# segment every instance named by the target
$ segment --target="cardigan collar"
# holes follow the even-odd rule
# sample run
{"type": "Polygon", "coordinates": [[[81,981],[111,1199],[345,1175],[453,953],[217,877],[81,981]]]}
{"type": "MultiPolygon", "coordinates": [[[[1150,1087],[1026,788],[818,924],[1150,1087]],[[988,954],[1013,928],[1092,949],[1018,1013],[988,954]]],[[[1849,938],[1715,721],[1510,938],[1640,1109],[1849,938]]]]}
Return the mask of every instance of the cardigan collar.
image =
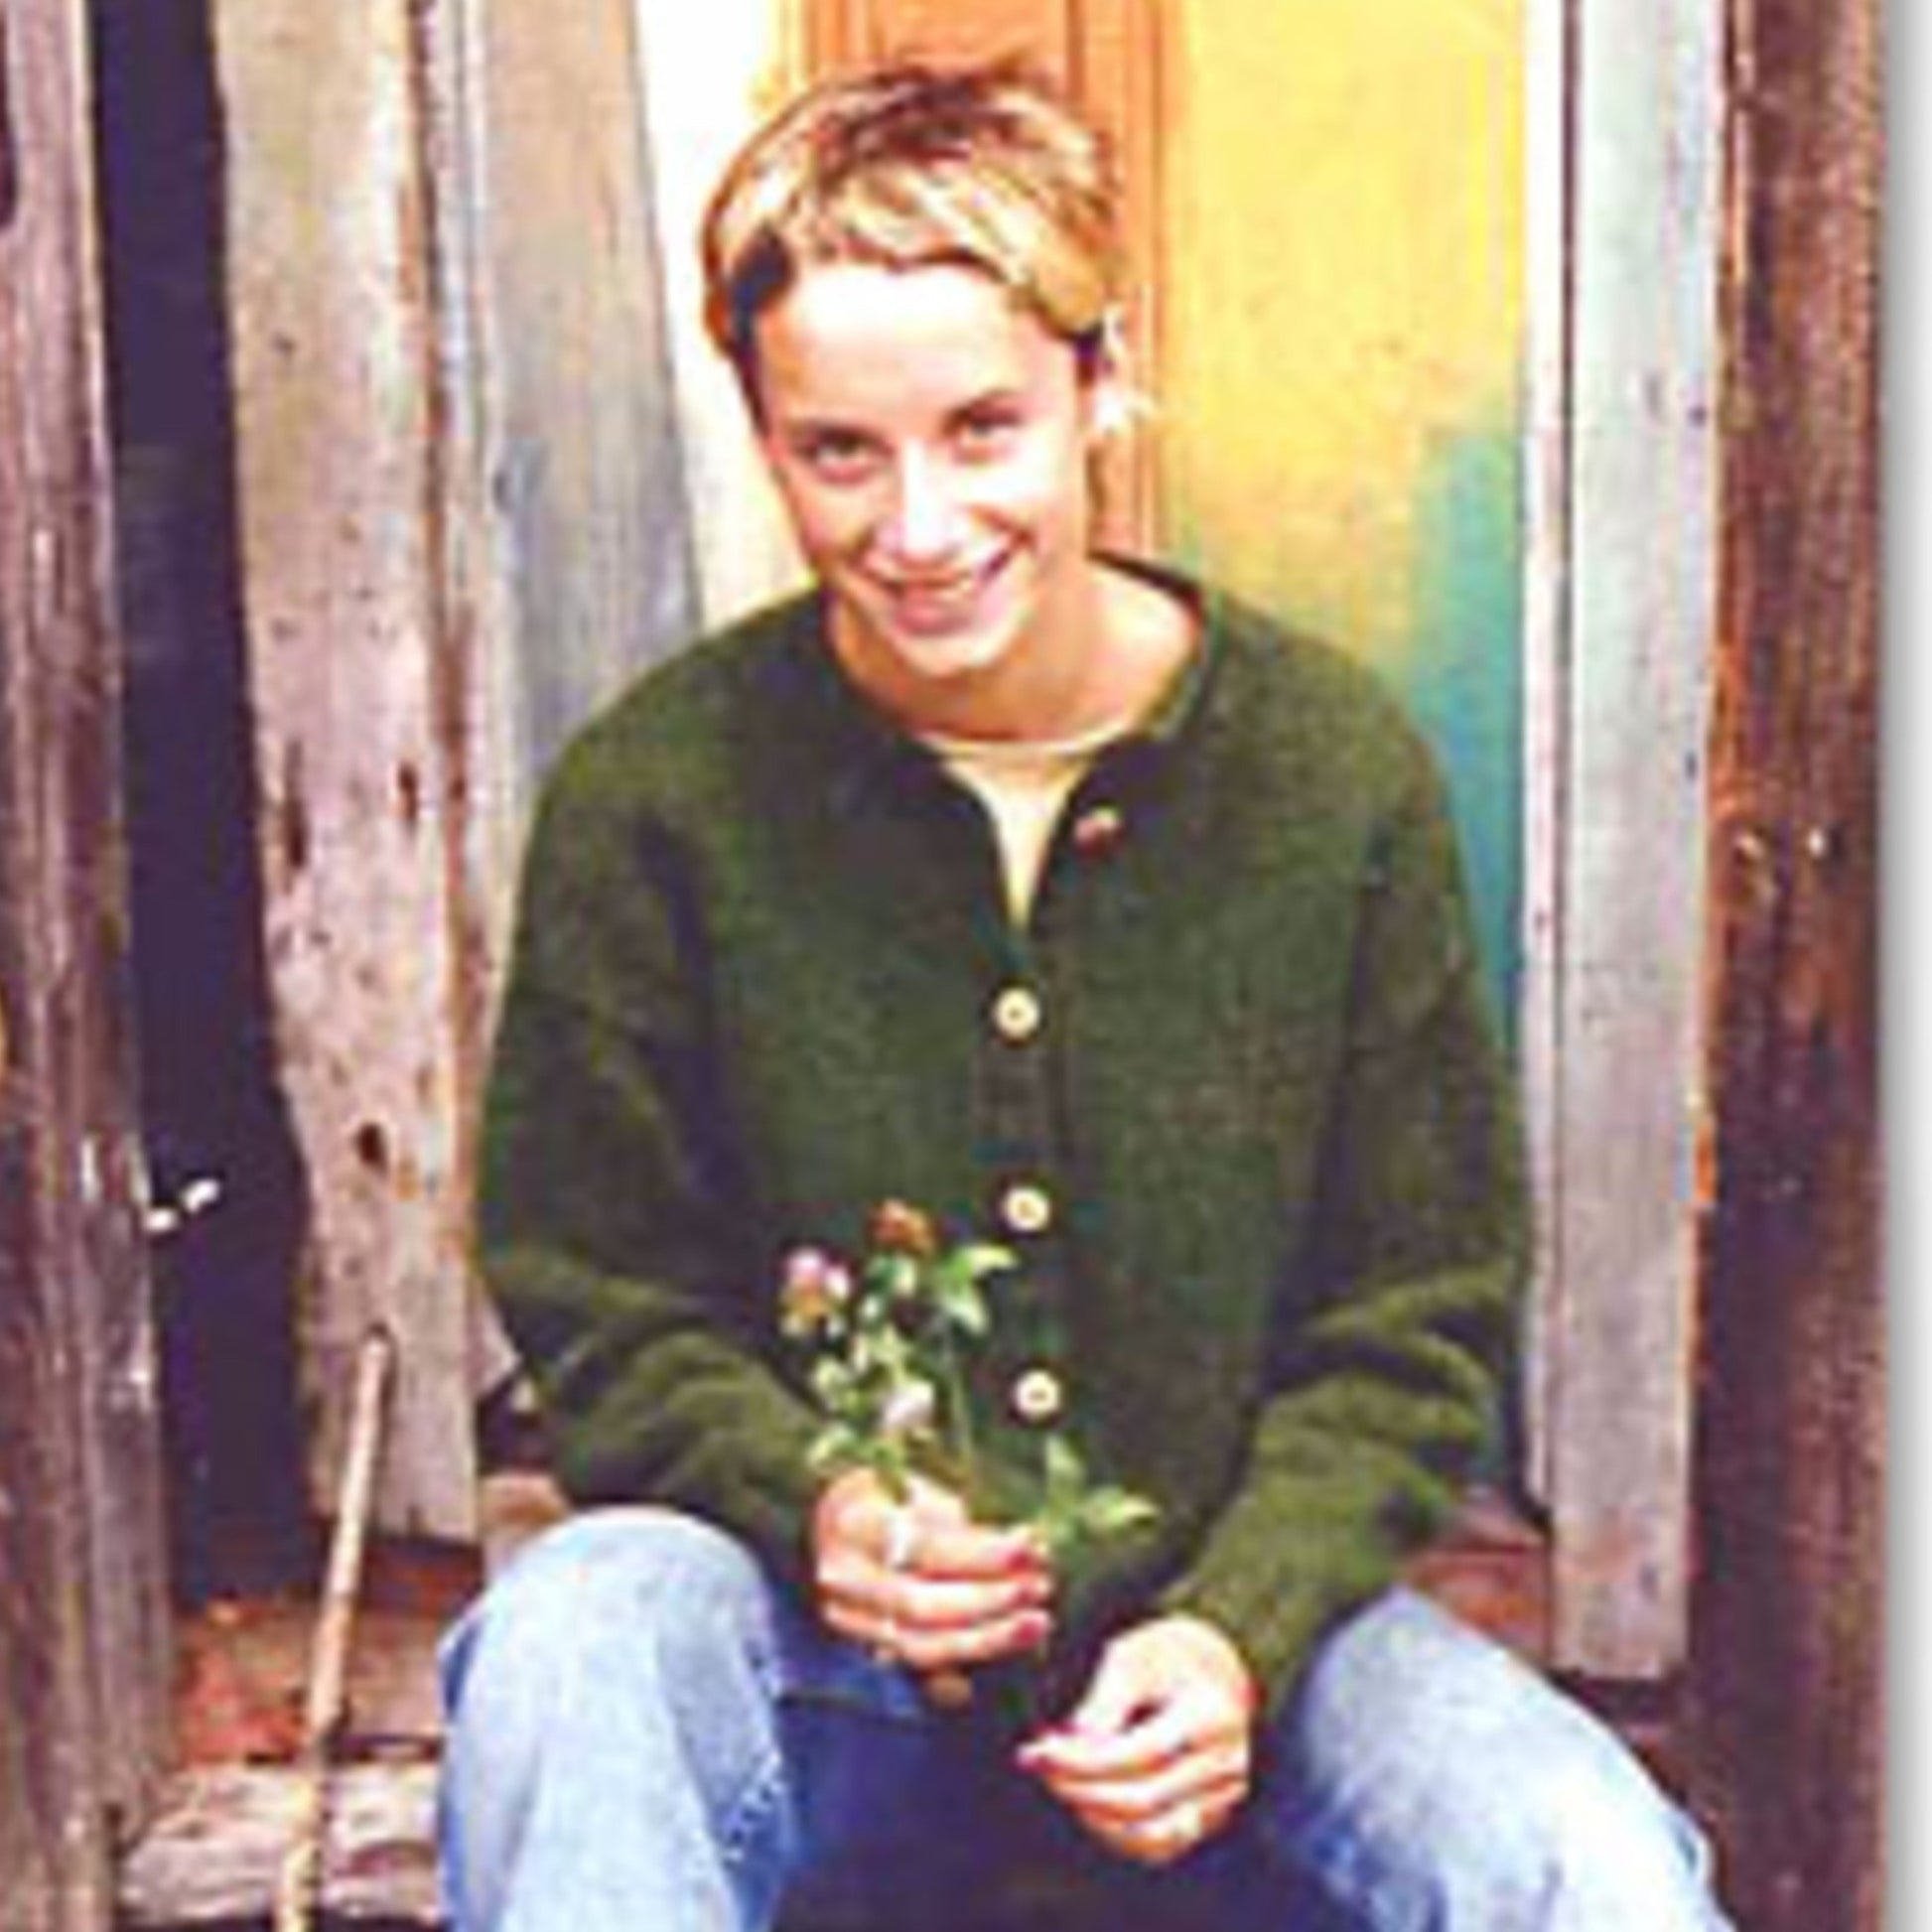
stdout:
{"type": "MultiPolygon", "coordinates": [[[[830,647],[825,593],[817,588],[798,596],[784,612],[795,644],[789,657],[807,710],[799,717],[810,757],[818,762],[834,805],[851,810],[863,805],[878,786],[898,795],[908,786],[930,786],[935,779],[952,786],[935,752],[867,699],[845,672],[830,647]]],[[[1153,776],[1190,740],[1193,726],[1207,708],[1222,653],[1228,616],[1221,594],[1167,566],[1111,555],[1106,560],[1181,598],[1199,617],[1199,641],[1147,716],[1104,749],[1095,763],[1120,783],[1138,783],[1153,776]]]]}

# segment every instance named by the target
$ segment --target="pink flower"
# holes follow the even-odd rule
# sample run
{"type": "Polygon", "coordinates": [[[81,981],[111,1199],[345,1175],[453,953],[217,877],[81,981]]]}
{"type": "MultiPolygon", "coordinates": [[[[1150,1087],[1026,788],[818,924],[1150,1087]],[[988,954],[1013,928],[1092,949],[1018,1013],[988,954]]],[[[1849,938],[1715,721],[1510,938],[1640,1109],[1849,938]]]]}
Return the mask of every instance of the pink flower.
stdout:
{"type": "Polygon", "coordinates": [[[888,1437],[902,1440],[928,1432],[935,1419],[937,1407],[936,1391],[931,1383],[921,1378],[911,1378],[897,1386],[888,1398],[881,1416],[881,1428],[888,1437]]]}
{"type": "Polygon", "coordinates": [[[780,1318],[785,1334],[806,1338],[831,1322],[850,1303],[854,1286],[846,1268],[817,1247],[802,1247],[792,1251],[784,1261],[780,1294],[780,1318]]]}

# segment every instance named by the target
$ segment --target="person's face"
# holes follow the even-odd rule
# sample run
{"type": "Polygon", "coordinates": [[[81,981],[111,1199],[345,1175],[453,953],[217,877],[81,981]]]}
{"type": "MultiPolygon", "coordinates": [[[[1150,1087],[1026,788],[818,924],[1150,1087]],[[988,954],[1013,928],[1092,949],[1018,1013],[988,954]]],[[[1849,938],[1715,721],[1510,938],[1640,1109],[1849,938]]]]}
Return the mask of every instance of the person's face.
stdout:
{"type": "Polygon", "coordinates": [[[837,641],[858,673],[912,711],[956,712],[962,686],[1017,668],[1022,658],[1076,647],[1090,578],[1088,458],[1093,399],[1072,345],[1015,304],[991,279],[964,267],[932,266],[906,270],[840,262],[810,267],[757,325],[759,418],[762,446],[806,559],[832,599],[837,641]]]}

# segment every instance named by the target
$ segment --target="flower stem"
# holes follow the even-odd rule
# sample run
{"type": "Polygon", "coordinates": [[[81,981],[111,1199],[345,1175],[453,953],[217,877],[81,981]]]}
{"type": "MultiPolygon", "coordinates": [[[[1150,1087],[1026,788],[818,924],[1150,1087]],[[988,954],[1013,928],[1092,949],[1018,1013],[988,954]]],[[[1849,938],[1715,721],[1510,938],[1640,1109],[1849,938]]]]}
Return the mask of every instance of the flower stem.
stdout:
{"type": "Polygon", "coordinates": [[[948,1337],[943,1350],[944,1358],[943,1373],[954,1451],[965,1480],[970,1485],[977,1473],[976,1443],[966,1382],[956,1344],[948,1337]]]}

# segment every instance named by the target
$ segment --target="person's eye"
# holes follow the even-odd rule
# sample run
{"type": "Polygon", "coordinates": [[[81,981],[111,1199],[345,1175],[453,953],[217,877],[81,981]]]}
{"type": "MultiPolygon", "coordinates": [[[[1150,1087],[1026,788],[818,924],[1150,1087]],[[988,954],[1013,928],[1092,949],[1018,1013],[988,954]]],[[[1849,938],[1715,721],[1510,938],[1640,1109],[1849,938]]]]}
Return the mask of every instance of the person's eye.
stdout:
{"type": "Polygon", "coordinates": [[[792,446],[796,458],[817,478],[833,483],[854,483],[863,480],[870,472],[876,452],[868,439],[854,432],[830,429],[811,432],[796,439],[792,446]]]}
{"type": "Polygon", "coordinates": [[[1022,412],[1010,403],[987,403],[962,412],[953,425],[953,442],[959,453],[970,460],[983,460],[1004,454],[1017,438],[1023,426],[1022,412]]]}

